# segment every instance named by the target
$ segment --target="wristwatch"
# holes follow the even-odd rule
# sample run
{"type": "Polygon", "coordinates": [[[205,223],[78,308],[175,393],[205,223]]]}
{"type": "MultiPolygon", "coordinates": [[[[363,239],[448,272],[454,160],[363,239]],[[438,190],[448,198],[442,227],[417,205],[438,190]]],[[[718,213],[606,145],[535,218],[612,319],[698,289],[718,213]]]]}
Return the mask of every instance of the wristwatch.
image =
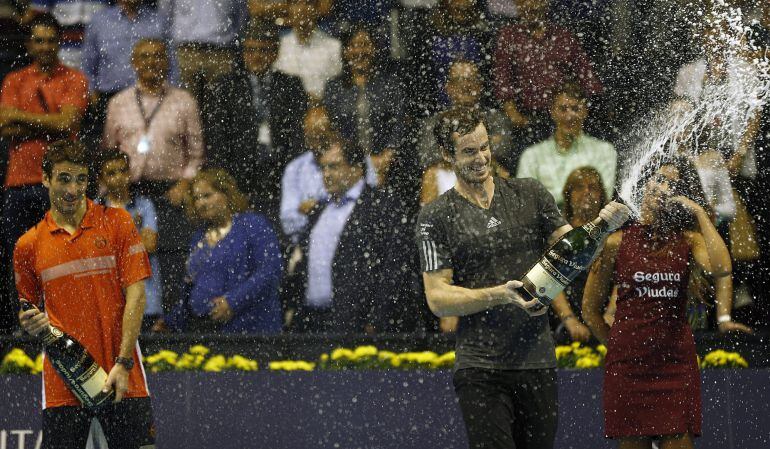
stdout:
{"type": "Polygon", "coordinates": [[[115,364],[120,364],[122,365],[129,371],[133,368],[134,364],[134,360],[131,358],[127,358],[119,356],[115,358],[115,364]]]}

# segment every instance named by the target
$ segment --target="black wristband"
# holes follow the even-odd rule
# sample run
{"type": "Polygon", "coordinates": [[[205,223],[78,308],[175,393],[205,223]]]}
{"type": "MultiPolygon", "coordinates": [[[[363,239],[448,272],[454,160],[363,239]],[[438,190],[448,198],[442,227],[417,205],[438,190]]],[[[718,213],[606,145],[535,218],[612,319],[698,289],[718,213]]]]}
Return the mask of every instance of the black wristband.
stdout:
{"type": "Polygon", "coordinates": [[[119,356],[115,358],[115,364],[119,364],[123,365],[129,372],[134,366],[134,360],[131,358],[127,358],[119,356]]]}

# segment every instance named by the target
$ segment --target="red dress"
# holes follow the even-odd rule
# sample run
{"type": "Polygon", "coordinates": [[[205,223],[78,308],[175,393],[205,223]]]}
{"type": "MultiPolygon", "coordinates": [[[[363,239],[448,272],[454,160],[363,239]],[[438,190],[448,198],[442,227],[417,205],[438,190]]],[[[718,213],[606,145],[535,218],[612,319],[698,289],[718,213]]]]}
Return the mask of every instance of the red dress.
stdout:
{"type": "Polygon", "coordinates": [[[689,246],[682,235],[671,235],[653,248],[646,227],[634,225],[623,231],[622,241],[616,257],[614,281],[618,287],[617,312],[608,339],[604,381],[605,435],[610,438],[641,436],[654,436],[689,433],[699,435],[701,431],[701,404],[700,379],[693,336],[687,320],[686,305],[690,252],[689,246]]]}

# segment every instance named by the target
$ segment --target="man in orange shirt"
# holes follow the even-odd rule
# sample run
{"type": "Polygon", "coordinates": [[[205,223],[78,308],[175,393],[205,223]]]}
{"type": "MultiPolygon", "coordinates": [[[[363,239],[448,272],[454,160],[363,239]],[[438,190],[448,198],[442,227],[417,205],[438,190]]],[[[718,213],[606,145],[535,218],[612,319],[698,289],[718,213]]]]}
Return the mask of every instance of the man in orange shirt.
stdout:
{"type": "MultiPolygon", "coordinates": [[[[87,80],[84,74],[61,64],[58,57],[60,26],[52,14],[42,13],[30,21],[30,38],[27,44],[27,49],[33,60],[32,64],[7,75],[0,90],[0,137],[8,139],[9,145],[7,174],[4,181],[2,216],[0,223],[0,238],[4,252],[3,261],[10,260],[14,243],[28,229],[40,220],[48,207],[47,195],[42,184],[41,162],[47,144],[62,138],[73,138],[87,105],[87,80]]],[[[1,283],[6,297],[0,300],[0,331],[13,325],[12,312],[13,296],[10,278],[1,283]]],[[[0,275],[10,274],[10,267],[2,267],[0,275]]]]}
{"type": "Polygon", "coordinates": [[[85,448],[91,420],[94,416],[100,421],[110,448],[136,449],[155,446],[151,405],[137,341],[145,303],[144,281],[151,273],[148,255],[131,217],[125,210],[98,205],[87,199],[85,193],[88,181],[87,155],[84,146],[77,141],[63,140],[51,144],[43,159],[43,185],[47,188],[51,207],[44,219],[20,238],[14,252],[14,267],[17,291],[22,298],[40,307],[45,306],[45,313],[34,310],[19,313],[20,324],[30,335],[37,335],[51,323],[80,342],[109,374],[103,391],[115,390],[115,401],[95,411],[82,407],[47,358],[44,362],[43,379],[43,449],[85,448]]]}

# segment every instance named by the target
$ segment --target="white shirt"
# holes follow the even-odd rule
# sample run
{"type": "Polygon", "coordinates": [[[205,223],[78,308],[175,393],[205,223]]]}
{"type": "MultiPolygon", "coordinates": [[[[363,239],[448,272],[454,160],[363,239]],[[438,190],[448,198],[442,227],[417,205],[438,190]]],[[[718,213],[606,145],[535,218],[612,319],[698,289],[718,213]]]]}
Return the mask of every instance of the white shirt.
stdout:
{"type": "Polygon", "coordinates": [[[341,45],[340,41],[316,28],[305,45],[301,45],[294,30],[280,38],[279,54],[273,68],[287,74],[297,76],[301,79],[307,93],[318,98],[322,98],[325,87],[327,81],[342,72],[341,45]]]}
{"type": "Polygon", "coordinates": [[[321,213],[310,234],[308,248],[308,279],[306,293],[307,304],[316,308],[325,308],[332,305],[333,296],[332,275],[332,265],[340,237],[354,208],[356,201],[360,196],[364,187],[364,180],[361,179],[345,193],[346,200],[340,203],[330,202],[321,213]]]}

